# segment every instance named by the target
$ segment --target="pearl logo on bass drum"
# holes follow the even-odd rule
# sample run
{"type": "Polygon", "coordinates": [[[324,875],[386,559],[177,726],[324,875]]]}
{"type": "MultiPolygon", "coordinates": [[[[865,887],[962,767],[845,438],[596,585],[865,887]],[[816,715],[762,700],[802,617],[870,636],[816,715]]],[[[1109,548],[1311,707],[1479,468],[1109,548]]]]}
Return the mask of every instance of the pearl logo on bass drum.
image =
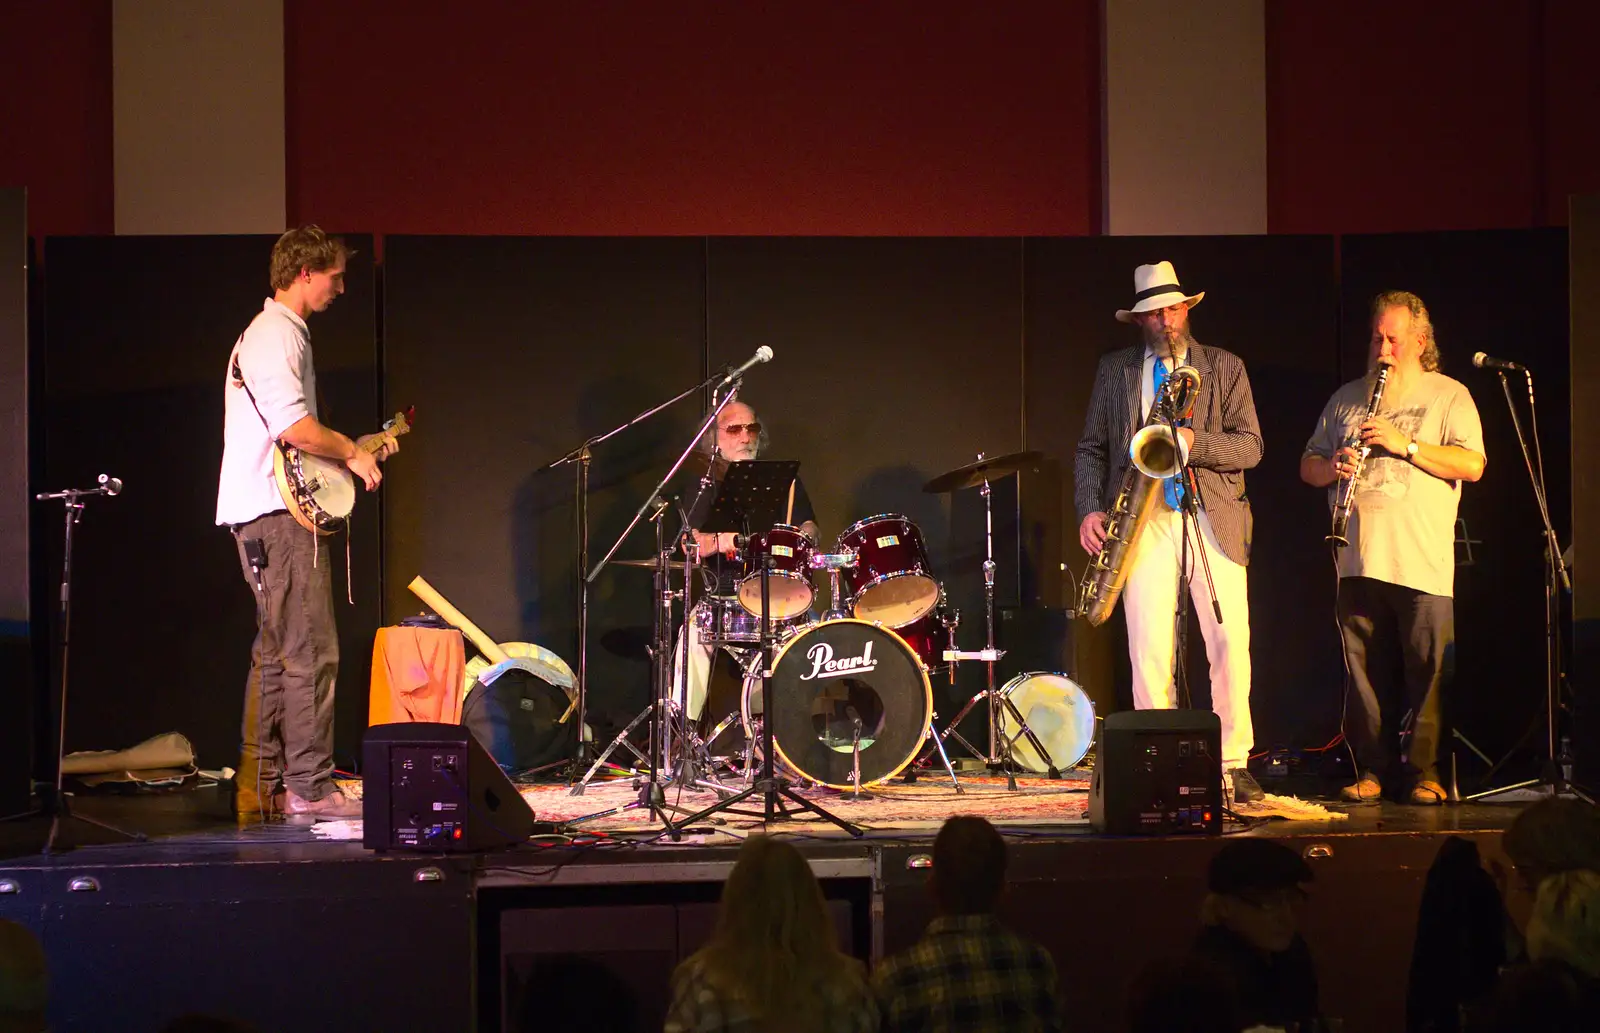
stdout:
{"type": "Polygon", "coordinates": [[[810,673],[801,675],[799,680],[806,681],[823,678],[834,678],[871,670],[877,668],[877,661],[872,658],[872,643],[869,639],[864,645],[862,653],[858,656],[835,660],[832,646],[826,642],[819,642],[807,649],[806,656],[813,666],[810,673]]]}

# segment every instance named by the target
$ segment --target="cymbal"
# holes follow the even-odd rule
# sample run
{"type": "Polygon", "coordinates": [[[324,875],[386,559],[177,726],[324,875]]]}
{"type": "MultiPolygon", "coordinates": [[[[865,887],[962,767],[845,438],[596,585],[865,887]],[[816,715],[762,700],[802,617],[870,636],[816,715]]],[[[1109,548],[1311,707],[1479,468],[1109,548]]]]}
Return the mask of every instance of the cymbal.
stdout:
{"type": "Polygon", "coordinates": [[[984,459],[941,475],[926,483],[922,490],[927,493],[944,493],[980,485],[986,480],[993,480],[1019,471],[1043,458],[1044,453],[1040,451],[1024,451],[984,459]]]}

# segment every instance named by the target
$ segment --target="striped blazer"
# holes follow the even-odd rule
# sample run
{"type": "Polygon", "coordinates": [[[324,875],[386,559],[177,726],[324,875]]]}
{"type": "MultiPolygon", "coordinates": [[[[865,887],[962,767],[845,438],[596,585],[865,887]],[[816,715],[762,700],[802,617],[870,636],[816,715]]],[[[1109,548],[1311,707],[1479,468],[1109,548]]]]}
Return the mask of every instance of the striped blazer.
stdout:
{"type": "MultiPolygon", "coordinates": [[[[1189,362],[1201,375],[1201,387],[1194,410],[1193,427],[1195,438],[1190,457],[1199,482],[1200,498],[1224,555],[1242,564],[1248,564],[1253,525],[1243,471],[1256,466],[1262,458],[1263,446],[1251,389],[1243,361],[1231,352],[1197,343],[1190,348],[1189,362]]],[[[1075,501],[1079,524],[1093,511],[1109,512],[1127,467],[1132,436],[1140,427],[1141,378],[1146,347],[1142,344],[1103,355],[1097,370],[1085,426],[1075,454],[1075,501]]]]}

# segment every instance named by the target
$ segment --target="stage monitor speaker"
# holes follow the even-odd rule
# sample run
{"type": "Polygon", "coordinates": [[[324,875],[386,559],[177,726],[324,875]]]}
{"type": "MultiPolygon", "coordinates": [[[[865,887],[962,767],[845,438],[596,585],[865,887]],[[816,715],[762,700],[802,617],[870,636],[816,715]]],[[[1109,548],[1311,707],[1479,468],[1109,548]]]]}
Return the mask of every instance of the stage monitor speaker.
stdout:
{"type": "Polygon", "coordinates": [[[416,722],[375,725],[366,730],[363,742],[363,846],[376,851],[399,850],[469,852],[525,842],[534,830],[534,813],[507,776],[467,728],[459,725],[416,722]]]}
{"type": "Polygon", "coordinates": [[[1122,711],[1105,717],[1091,785],[1089,807],[1090,825],[1098,831],[1119,835],[1196,833],[1213,835],[1221,832],[1222,815],[1220,753],[1220,721],[1213,712],[1193,710],[1122,711]]]}

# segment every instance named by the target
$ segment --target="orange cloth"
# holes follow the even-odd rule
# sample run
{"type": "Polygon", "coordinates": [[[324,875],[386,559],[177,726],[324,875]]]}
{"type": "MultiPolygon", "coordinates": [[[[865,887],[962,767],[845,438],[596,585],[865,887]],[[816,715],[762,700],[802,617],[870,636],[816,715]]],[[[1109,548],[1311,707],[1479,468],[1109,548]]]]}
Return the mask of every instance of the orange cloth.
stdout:
{"type": "Polygon", "coordinates": [[[369,725],[403,722],[433,722],[455,724],[460,722],[465,674],[465,654],[463,636],[455,630],[395,626],[378,629],[374,642],[369,709],[369,725]]]}

